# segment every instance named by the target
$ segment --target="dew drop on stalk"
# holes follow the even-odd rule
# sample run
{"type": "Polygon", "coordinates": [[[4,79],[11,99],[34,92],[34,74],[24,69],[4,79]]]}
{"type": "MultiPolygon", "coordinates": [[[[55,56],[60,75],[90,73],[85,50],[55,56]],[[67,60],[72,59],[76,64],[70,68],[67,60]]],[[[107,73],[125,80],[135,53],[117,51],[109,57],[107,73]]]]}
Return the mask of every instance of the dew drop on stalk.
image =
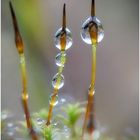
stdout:
{"type": "Polygon", "coordinates": [[[52,85],[55,89],[59,89],[63,87],[64,85],[64,76],[61,74],[57,73],[53,78],[52,81],[52,85]]]}
{"type": "Polygon", "coordinates": [[[52,95],[54,94],[50,95],[50,100],[49,98],[50,105],[56,106],[58,103],[58,95],[55,96],[55,100],[53,100],[54,95],[52,95]]]}
{"type": "Polygon", "coordinates": [[[100,42],[101,42],[104,37],[104,31],[101,23],[99,19],[95,16],[92,16],[90,17],[83,23],[81,33],[81,37],[84,42],[88,44],[91,44],[91,40],[89,31],[90,27],[93,23],[96,23],[98,27],[98,36],[97,41],[100,42]]]}
{"type": "Polygon", "coordinates": [[[62,52],[58,54],[57,53],[55,60],[55,62],[57,66],[62,66],[63,68],[66,61],[66,53],[62,53],[62,52]]]}
{"type": "Polygon", "coordinates": [[[67,28],[65,29],[61,28],[56,32],[55,37],[55,41],[54,39],[55,43],[55,46],[59,49],[61,50],[62,45],[61,47],[61,41],[59,41],[65,37],[66,37],[66,43],[65,50],[69,49],[72,45],[73,41],[72,40],[72,35],[69,29],[67,28]]]}

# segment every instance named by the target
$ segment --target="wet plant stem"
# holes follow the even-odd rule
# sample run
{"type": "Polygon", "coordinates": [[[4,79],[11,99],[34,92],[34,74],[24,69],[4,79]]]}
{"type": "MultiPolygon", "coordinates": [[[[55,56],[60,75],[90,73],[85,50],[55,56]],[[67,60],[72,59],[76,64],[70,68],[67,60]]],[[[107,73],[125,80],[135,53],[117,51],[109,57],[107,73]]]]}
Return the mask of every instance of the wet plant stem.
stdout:
{"type": "Polygon", "coordinates": [[[15,39],[16,47],[18,51],[20,57],[20,61],[22,76],[22,87],[23,89],[21,98],[23,107],[26,120],[27,128],[28,126],[29,133],[32,139],[33,140],[38,140],[36,133],[33,128],[32,122],[30,117],[30,113],[28,107],[28,102],[27,102],[28,100],[27,85],[26,67],[24,52],[24,47],[23,43],[22,38],[19,31],[16,18],[15,13],[13,9],[12,4],[13,3],[9,2],[10,9],[12,17],[14,29],[15,31],[15,39]]]}
{"type": "Polygon", "coordinates": [[[90,28],[90,30],[89,31],[92,44],[92,66],[91,73],[92,71],[91,78],[91,82],[88,93],[88,101],[87,105],[86,110],[84,121],[82,132],[82,138],[83,138],[85,129],[86,127],[87,126],[88,133],[89,132],[91,135],[95,128],[94,119],[95,121],[94,112],[95,112],[94,109],[94,99],[95,89],[95,85],[96,69],[96,56],[97,40],[97,33],[98,29],[96,24],[94,23],[90,28]],[[88,127],[87,124],[87,122],[88,120],[89,122],[88,127]]]}
{"type": "Polygon", "coordinates": [[[22,81],[23,87],[22,85],[23,89],[22,96],[21,100],[22,98],[22,103],[25,115],[26,121],[27,126],[29,130],[29,134],[31,135],[32,139],[33,140],[38,140],[35,132],[33,128],[32,122],[31,119],[29,110],[28,105],[28,100],[27,85],[27,81],[26,70],[26,66],[24,53],[22,54],[20,54],[20,61],[21,67],[22,77],[22,81]]]}
{"type": "MultiPolygon", "coordinates": [[[[61,81],[61,78],[59,77],[57,81],[56,82],[56,86],[53,90],[53,95],[50,101],[49,108],[48,117],[47,115],[47,120],[46,124],[47,126],[51,124],[52,113],[53,111],[54,106],[56,99],[57,94],[58,96],[58,91],[59,91],[58,87],[61,81]]],[[[63,54],[65,54],[66,40],[66,14],[65,5],[64,3],[63,9],[63,13],[62,24],[62,28],[64,31],[64,35],[61,39],[60,37],[61,52],[63,54]]],[[[60,76],[61,74],[63,73],[64,67],[65,66],[61,66],[58,68],[58,72],[60,76]]]]}

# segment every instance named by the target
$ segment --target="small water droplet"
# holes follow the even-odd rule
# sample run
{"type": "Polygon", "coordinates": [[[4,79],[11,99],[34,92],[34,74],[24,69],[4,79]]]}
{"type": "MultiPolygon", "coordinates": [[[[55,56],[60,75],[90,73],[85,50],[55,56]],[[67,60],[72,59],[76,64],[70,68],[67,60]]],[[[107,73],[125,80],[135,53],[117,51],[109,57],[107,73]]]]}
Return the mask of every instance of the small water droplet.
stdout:
{"type": "Polygon", "coordinates": [[[39,118],[36,119],[38,120],[36,120],[38,125],[42,125],[45,121],[43,119],[39,118]]]}
{"type": "Polygon", "coordinates": [[[63,87],[64,83],[64,76],[61,74],[57,73],[53,78],[52,81],[52,85],[55,89],[59,89],[63,87]]]}
{"type": "Polygon", "coordinates": [[[25,63],[25,59],[24,55],[21,55],[20,60],[21,65],[22,64],[25,63]]]}
{"type": "Polygon", "coordinates": [[[58,95],[55,96],[55,100],[54,101],[52,100],[54,96],[53,93],[51,96],[50,94],[50,98],[49,101],[51,105],[56,106],[58,103],[58,95]]]}
{"type": "Polygon", "coordinates": [[[67,139],[68,138],[70,137],[70,129],[66,126],[64,125],[63,129],[63,133],[67,139]]]}
{"type": "Polygon", "coordinates": [[[28,100],[29,96],[26,92],[26,95],[24,92],[22,95],[22,99],[24,100],[28,100]]]}
{"type": "Polygon", "coordinates": [[[10,128],[14,126],[13,123],[8,123],[7,126],[8,127],[10,128]]]}
{"type": "Polygon", "coordinates": [[[12,123],[7,123],[5,130],[7,135],[9,136],[13,136],[15,134],[16,130],[15,129],[15,125],[12,123]]]}
{"type": "Polygon", "coordinates": [[[72,36],[70,31],[67,27],[64,31],[61,27],[56,33],[55,36],[55,45],[58,49],[62,50],[61,49],[60,39],[64,37],[65,34],[66,36],[66,43],[65,50],[69,49],[72,45],[73,41],[72,40],[72,36]]]}
{"type": "Polygon", "coordinates": [[[58,124],[58,122],[53,122],[52,125],[56,127],[58,124]]]}
{"type": "Polygon", "coordinates": [[[8,136],[13,136],[14,134],[14,133],[10,131],[8,132],[7,133],[8,136]]]}
{"type": "Polygon", "coordinates": [[[89,94],[92,95],[96,94],[95,93],[95,90],[91,91],[89,89],[89,94]]]}
{"type": "Polygon", "coordinates": [[[97,138],[98,140],[100,136],[100,132],[97,130],[95,130],[92,135],[93,135],[93,139],[97,140],[97,138]]]}
{"type": "Polygon", "coordinates": [[[61,105],[62,104],[66,102],[66,99],[65,98],[61,98],[60,103],[61,101],[61,105]]]}
{"type": "Polygon", "coordinates": [[[64,124],[63,130],[66,132],[70,131],[69,130],[69,128],[65,125],[64,124]]]}
{"type": "Polygon", "coordinates": [[[55,62],[57,66],[62,66],[63,68],[66,61],[66,53],[58,53],[60,54],[56,55],[55,62]]]}
{"type": "Polygon", "coordinates": [[[93,24],[91,23],[96,23],[98,27],[98,42],[101,42],[104,37],[104,33],[103,28],[101,23],[97,17],[93,16],[94,17],[90,17],[83,23],[81,33],[81,37],[84,42],[88,44],[91,44],[92,43],[91,40],[89,32],[89,28],[90,26],[89,25],[93,24]]]}
{"type": "Polygon", "coordinates": [[[7,111],[5,110],[1,112],[1,120],[4,120],[11,116],[11,114],[7,111]]]}

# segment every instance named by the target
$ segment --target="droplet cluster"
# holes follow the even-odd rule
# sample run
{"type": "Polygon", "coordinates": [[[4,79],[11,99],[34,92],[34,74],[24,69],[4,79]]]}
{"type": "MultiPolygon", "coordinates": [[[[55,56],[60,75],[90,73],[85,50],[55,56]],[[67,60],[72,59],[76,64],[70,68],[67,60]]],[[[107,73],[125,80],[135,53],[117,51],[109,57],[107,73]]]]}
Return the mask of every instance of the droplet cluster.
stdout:
{"type": "Polygon", "coordinates": [[[54,40],[56,48],[57,48],[61,51],[56,55],[55,59],[55,63],[58,68],[58,73],[54,75],[54,77],[52,79],[52,85],[54,89],[54,91],[50,96],[50,102],[49,100],[50,105],[55,106],[58,104],[58,96],[56,92],[57,91],[63,87],[64,85],[64,77],[62,73],[63,73],[63,71],[66,61],[66,50],[68,50],[72,45],[72,36],[70,30],[67,28],[60,28],[55,34],[55,38],[54,40]]]}

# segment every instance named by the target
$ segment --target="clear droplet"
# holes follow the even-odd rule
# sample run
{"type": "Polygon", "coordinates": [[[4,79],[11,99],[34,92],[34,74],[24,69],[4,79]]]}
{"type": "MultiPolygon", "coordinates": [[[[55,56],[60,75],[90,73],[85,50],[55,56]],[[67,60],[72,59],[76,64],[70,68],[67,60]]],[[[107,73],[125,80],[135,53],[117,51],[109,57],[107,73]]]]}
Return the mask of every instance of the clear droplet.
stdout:
{"type": "Polygon", "coordinates": [[[50,95],[50,97],[49,101],[51,105],[56,106],[58,103],[58,95],[55,96],[55,100],[53,100],[54,95],[52,95],[54,94],[50,95]]]}
{"type": "Polygon", "coordinates": [[[88,92],[90,95],[94,95],[95,93],[95,89],[91,89],[91,84],[88,91],[88,92]]]}
{"type": "Polygon", "coordinates": [[[100,132],[97,130],[95,130],[92,135],[93,135],[93,139],[97,140],[97,138],[98,140],[100,136],[100,132]]]}
{"type": "Polygon", "coordinates": [[[36,119],[38,120],[36,120],[38,125],[42,125],[45,121],[43,119],[39,118],[36,119]]]}
{"type": "Polygon", "coordinates": [[[20,56],[20,62],[21,64],[25,63],[25,58],[23,54],[21,55],[20,56]]]}
{"type": "Polygon", "coordinates": [[[66,43],[65,50],[69,49],[72,45],[73,41],[72,40],[72,35],[69,29],[67,27],[64,31],[61,27],[56,33],[55,36],[55,45],[58,49],[62,50],[62,48],[60,40],[64,37],[65,37],[66,34],[66,43]]]}
{"type": "Polygon", "coordinates": [[[27,93],[23,93],[22,96],[23,101],[24,100],[28,100],[29,96],[27,93]]]}
{"type": "Polygon", "coordinates": [[[71,133],[69,128],[66,126],[65,125],[63,129],[63,133],[67,139],[68,138],[70,137],[70,133],[71,133]]]}
{"type": "Polygon", "coordinates": [[[58,127],[59,127],[59,123],[55,120],[52,120],[51,124],[53,125],[51,126],[58,127]]]}
{"type": "Polygon", "coordinates": [[[8,123],[7,126],[9,128],[13,127],[14,126],[13,123],[8,123]]]}
{"type": "Polygon", "coordinates": [[[91,16],[93,17],[90,17],[83,23],[81,33],[81,37],[84,42],[88,44],[91,44],[92,43],[91,40],[89,32],[89,27],[90,27],[92,23],[96,23],[98,27],[98,36],[97,41],[100,42],[101,42],[104,37],[104,31],[102,25],[100,21],[96,16],[91,16]]]}
{"type": "Polygon", "coordinates": [[[61,74],[57,73],[53,78],[52,81],[52,85],[55,89],[59,89],[63,87],[64,83],[64,76],[61,74]]]}
{"type": "Polygon", "coordinates": [[[62,103],[60,104],[64,104],[66,101],[66,99],[65,98],[61,98],[60,102],[62,103]]]}
{"type": "Polygon", "coordinates": [[[55,62],[57,66],[62,66],[63,68],[66,61],[66,53],[61,53],[63,52],[59,53],[60,54],[56,55],[55,62]]]}
{"type": "Polygon", "coordinates": [[[16,131],[15,132],[15,127],[13,123],[7,123],[7,127],[5,128],[6,130],[7,135],[9,136],[13,136],[14,135],[16,131]]]}
{"type": "Polygon", "coordinates": [[[9,117],[11,117],[11,115],[9,111],[5,110],[1,112],[1,120],[4,120],[8,118],[9,117]]]}

